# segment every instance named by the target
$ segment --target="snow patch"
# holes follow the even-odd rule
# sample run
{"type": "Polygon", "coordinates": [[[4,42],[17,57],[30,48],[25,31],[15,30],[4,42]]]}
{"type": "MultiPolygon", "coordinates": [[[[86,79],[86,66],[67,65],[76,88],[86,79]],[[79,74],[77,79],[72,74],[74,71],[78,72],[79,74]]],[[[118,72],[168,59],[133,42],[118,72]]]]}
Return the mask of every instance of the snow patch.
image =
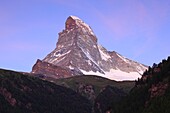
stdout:
{"type": "Polygon", "coordinates": [[[117,53],[116,53],[124,62],[129,63],[130,63],[126,58],[117,53]]]}
{"type": "Polygon", "coordinates": [[[61,54],[59,51],[59,50],[55,52],[50,56],[53,57],[45,60],[46,61],[53,64],[55,62],[56,63],[57,61],[57,63],[66,58],[64,57],[72,51],[70,50],[66,52],[61,54]],[[57,53],[59,54],[56,54],[57,53]],[[59,58],[60,58],[60,59],[59,60],[59,58]]]}
{"type": "Polygon", "coordinates": [[[73,68],[70,64],[69,67],[69,69],[73,70],[74,68],[74,66],[73,68]]]}
{"type": "Polygon", "coordinates": [[[140,74],[143,74],[142,68],[140,66],[136,66],[137,69],[140,74]]]}
{"type": "Polygon", "coordinates": [[[56,54],[58,51],[54,53],[55,58],[56,57],[60,57],[66,55],[72,51],[70,50],[67,52],[62,54],[60,53],[56,54]]]}
{"type": "Polygon", "coordinates": [[[130,73],[119,70],[112,69],[108,72],[105,72],[105,76],[108,76],[106,77],[112,80],[120,81],[129,80],[138,80],[136,79],[141,78],[141,75],[137,72],[128,72],[130,73]]]}
{"type": "Polygon", "coordinates": [[[142,74],[145,72],[142,70],[147,70],[147,67],[146,67],[141,64],[140,65],[135,68],[137,68],[139,73],[142,74]]]}
{"type": "Polygon", "coordinates": [[[81,19],[75,16],[71,15],[70,17],[76,20],[81,20],[81,19]]]}
{"type": "Polygon", "coordinates": [[[110,55],[107,54],[102,51],[100,45],[99,47],[99,51],[102,59],[106,61],[107,60],[111,58],[110,55]]]}
{"type": "Polygon", "coordinates": [[[94,75],[99,76],[103,76],[105,75],[101,73],[97,71],[98,72],[91,71],[87,71],[80,69],[79,69],[83,74],[88,75],[94,75]]]}
{"type": "Polygon", "coordinates": [[[90,60],[86,61],[88,62],[88,65],[92,65],[92,64],[90,60]]]}
{"type": "Polygon", "coordinates": [[[97,48],[96,45],[93,45],[94,48],[97,48]]]}
{"type": "Polygon", "coordinates": [[[49,62],[52,63],[56,62],[57,63],[65,59],[65,56],[60,59],[56,58],[49,62]]]}
{"type": "Polygon", "coordinates": [[[64,45],[58,45],[58,47],[59,49],[64,47],[64,45]]]}
{"type": "Polygon", "coordinates": [[[109,72],[105,72],[105,74],[103,74],[97,71],[98,72],[91,71],[87,71],[80,69],[81,72],[86,75],[94,75],[99,76],[113,80],[119,81],[130,80],[138,80],[136,79],[141,78],[141,75],[139,73],[135,72],[129,72],[131,73],[124,72],[120,70],[111,69],[109,72]]]}

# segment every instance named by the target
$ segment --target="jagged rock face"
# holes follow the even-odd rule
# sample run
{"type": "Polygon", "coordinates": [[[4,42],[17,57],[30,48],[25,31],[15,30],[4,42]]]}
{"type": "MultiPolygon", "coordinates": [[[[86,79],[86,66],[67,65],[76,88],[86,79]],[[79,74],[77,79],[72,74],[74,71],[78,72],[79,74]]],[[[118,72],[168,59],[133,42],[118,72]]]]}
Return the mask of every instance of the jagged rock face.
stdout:
{"type": "Polygon", "coordinates": [[[82,74],[80,75],[84,74],[79,72],[79,74],[77,71],[73,71],[68,68],[63,68],[59,66],[54,65],[46,62],[44,62],[38,59],[36,63],[33,67],[32,73],[37,74],[44,75],[43,78],[57,78],[55,79],[61,78],[65,78],[70,77],[72,76],[82,74]]]}
{"type": "MultiPolygon", "coordinates": [[[[76,71],[79,73],[98,75],[108,78],[116,80],[133,80],[140,76],[146,68],[146,66],[130,60],[113,51],[114,52],[109,52],[103,47],[97,44],[97,38],[93,32],[93,30],[85,23],[77,17],[73,16],[71,16],[67,18],[65,25],[65,30],[59,33],[59,36],[57,44],[55,49],[42,60],[43,62],[47,62],[56,66],[58,66],[72,70],[76,71]]],[[[40,73],[41,66],[39,66],[39,69],[34,69],[35,66],[36,68],[36,63],[33,69],[34,74],[35,73],[40,73]]],[[[48,69],[43,69],[43,71],[47,71],[48,73],[48,69]]]]}
{"type": "Polygon", "coordinates": [[[56,49],[46,57],[45,58],[43,61],[51,63],[58,66],[67,67],[85,70],[87,71],[91,71],[91,70],[95,72],[96,71],[102,72],[102,70],[101,70],[96,62],[100,60],[100,55],[97,44],[97,39],[96,37],[89,26],[84,23],[79,19],[74,17],[69,17],[66,22],[66,27],[64,31],[60,33],[59,34],[59,38],[58,40],[56,49]]]}

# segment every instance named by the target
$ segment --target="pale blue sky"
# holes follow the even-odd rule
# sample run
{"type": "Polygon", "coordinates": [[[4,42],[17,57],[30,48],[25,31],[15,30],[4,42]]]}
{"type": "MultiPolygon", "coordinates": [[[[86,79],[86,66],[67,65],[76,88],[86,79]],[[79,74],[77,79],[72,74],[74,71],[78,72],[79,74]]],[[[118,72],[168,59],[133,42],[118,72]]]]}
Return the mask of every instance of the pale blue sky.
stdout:
{"type": "Polygon", "coordinates": [[[58,33],[62,31],[64,28],[66,18],[70,15],[74,15],[79,17],[85,22],[90,25],[94,32],[98,38],[98,42],[110,51],[114,50],[126,57],[141,63],[148,65],[152,65],[154,62],[159,63],[162,59],[167,58],[170,53],[170,47],[169,49],[170,39],[170,0],[0,0],[0,53],[1,51],[0,60],[0,68],[2,68],[20,71],[31,71],[32,67],[38,58],[42,59],[55,48],[58,37],[58,33]]]}

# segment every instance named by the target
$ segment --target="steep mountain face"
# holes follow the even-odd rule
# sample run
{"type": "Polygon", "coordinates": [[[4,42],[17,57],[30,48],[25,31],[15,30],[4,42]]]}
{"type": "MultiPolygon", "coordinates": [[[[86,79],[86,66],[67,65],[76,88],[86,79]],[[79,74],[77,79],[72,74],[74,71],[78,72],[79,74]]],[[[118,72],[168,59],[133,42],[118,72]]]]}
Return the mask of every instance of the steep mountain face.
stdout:
{"type": "Polygon", "coordinates": [[[71,70],[68,68],[63,68],[59,66],[51,64],[52,63],[45,62],[38,59],[36,63],[36,65],[34,65],[33,70],[33,72],[37,72],[35,74],[35,76],[39,76],[41,78],[47,78],[45,79],[54,78],[54,79],[61,78],[66,78],[76,75],[83,74],[80,72],[76,72],[78,71],[71,70]]]}
{"type": "Polygon", "coordinates": [[[85,23],[80,19],[77,17],[73,16],[69,16],[66,21],[65,25],[65,29],[61,32],[60,31],[59,36],[57,44],[55,49],[42,60],[42,64],[43,63],[45,62],[52,64],[49,71],[49,68],[44,68],[43,65],[41,67],[41,63],[36,63],[33,68],[32,73],[40,74],[44,74],[44,72],[47,76],[51,76],[51,73],[57,78],[69,77],[69,74],[63,74],[63,76],[57,76],[56,72],[54,72],[56,67],[54,66],[58,66],[73,72],[71,75],[82,75],[82,73],[86,75],[97,75],[105,77],[110,79],[117,80],[132,80],[136,79],[141,76],[142,73],[146,70],[146,66],[128,59],[122,56],[116,52],[114,51],[111,52],[106,50],[106,49],[97,43],[97,38],[94,33],[90,26],[85,23]],[[49,74],[45,72],[50,72],[50,74],[49,74]]]}

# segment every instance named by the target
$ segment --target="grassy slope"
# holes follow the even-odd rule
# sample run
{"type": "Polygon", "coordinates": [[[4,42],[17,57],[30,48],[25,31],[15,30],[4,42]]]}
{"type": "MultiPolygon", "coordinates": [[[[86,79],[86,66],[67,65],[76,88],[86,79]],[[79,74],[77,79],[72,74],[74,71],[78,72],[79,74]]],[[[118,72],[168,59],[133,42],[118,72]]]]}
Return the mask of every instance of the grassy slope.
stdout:
{"type": "Polygon", "coordinates": [[[102,77],[90,75],[84,75],[82,76],[76,76],[68,78],[62,79],[54,80],[54,83],[70,88],[74,90],[76,90],[78,84],[82,83],[85,84],[94,86],[96,96],[97,95],[101,92],[101,90],[104,88],[109,85],[123,90],[124,92],[128,93],[134,86],[134,81],[127,81],[119,82],[107,79],[102,77]]]}

